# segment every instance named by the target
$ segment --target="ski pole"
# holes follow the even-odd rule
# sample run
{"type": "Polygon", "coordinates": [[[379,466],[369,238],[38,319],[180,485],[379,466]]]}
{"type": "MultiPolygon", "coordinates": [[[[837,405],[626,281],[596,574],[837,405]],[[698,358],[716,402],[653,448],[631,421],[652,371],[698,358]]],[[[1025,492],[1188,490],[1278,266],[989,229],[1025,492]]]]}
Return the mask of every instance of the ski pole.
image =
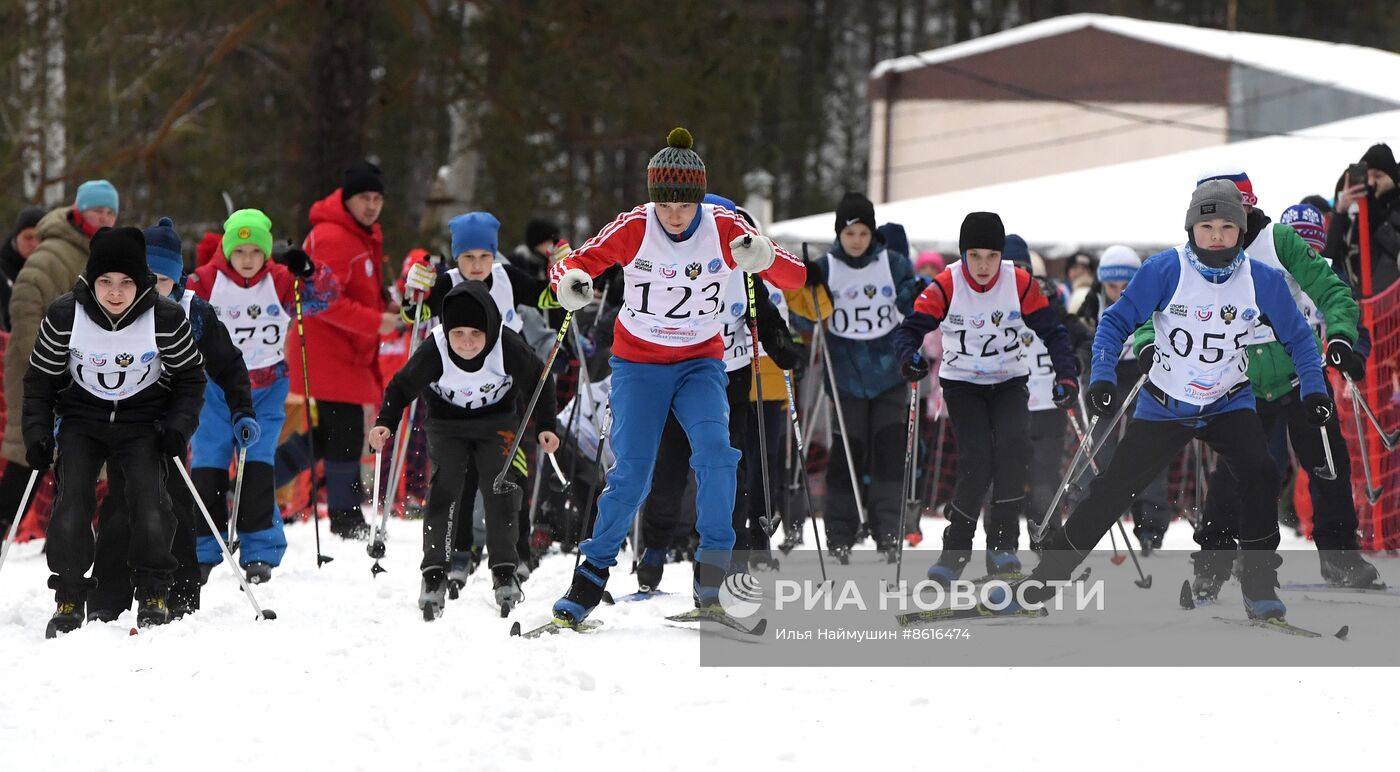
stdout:
{"type": "Polygon", "coordinates": [[[304,320],[302,304],[302,280],[299,276],[294,282],[295,317],[303,377],[303,386],[305,427],[310,457],[309,471],[310,477],[310,501],[309,508],[314,527],[318,569],[335,558],[322,554],[321,547],[319,516],[319,484],[316,472],[317,456],[315,449],[314,426],[317,422],[315,403],[310,391],[306,336],[304,330],[304,320]]]}
{"type": "Polygon", "coordinates": [[[1312,468],[1311,472],[1320,479],[1328,481],[1332,481],[1337,479],[1336,469],[1328,434],[1325,425],[1319,428],[1324,454],[1325,466],[1312,468]]]}
{"type": "MultiPolygon", "coordinates": [[[[776,530],[778,523],[774,521],[769,478],[766,430],[763,412],[764,403],[759,358],[759,344],[757,322],[757,312],[753,274],[745,272],[744,276],[746,284],[748,308],[748,324],[751,340],[751,367],[752,379],[755,385],[757,402],[754,406],[758,429],[760,471],[763,490],[764,510],[760,523],[766,534],[771,537],[776,530]]],[[[744,243],[746,247],[751,240],[751,236],[744,236],[744,243]]]]}
{"type": "Polygon", "coordinates": [[[0,546],[0,568],[3,567],[11,545],[15,540],[21,519],[26,512],[30,496],[40,473],[36,468],[31,473],[17,510],[4,542],[0,546]]]}
{"type": "Polygon", "coordinates": [[[385,572],[378,560],[386,554],[384,528],[388,523],[380,518],[381,508],[380,485],[382,466],[382,448],[374,453],[374,470],[371,509],[371,517],[378,521],[375,527],[373,538],[367,548],[367,552],[375,561],[371,568],[372,578],[377,578],[378,574],[385,572]]]}
{"type": "MultiPolygon", "coordinates": [[[[383,534],[387,528],[387,515],[394,511],[397,504],[399,482],[405,470],[407,449],[410,443],[419,401],[416,397],[410,404],[404,430],[396,434],[389,469],[389,479],[385,494],[382,515],[382,522],[377,534],[382,549],[383,534]]],[[[421,342],[421,329],[427,318],[424,314],[426,307],[426,293],[420,290],[414,293],[418,295],[413,326],[411,330],[408,355],[411,359],[421,342]]]]}
{"type": "MultiPolygon", "coordinates": [[[[910,395],[903,477],[901,486],[900,531],[897,535],[896,556],[896,577],[891,589],[898,589],[901,583],[902,557],[905,538],[908,528],[905,522],[908,513],[907,496],[913,480],[913,471],[915,463],[915,438],[917,429],[918,391],[917,383],[910,383],[909,387],[910,395]]],[[[917,352],[913,357],[917,363],[922,357],[917,352]]]]}
{"type": "MultiPolygon", "coordinates": [[[[852,454],[832,361],[828,345],[823,345],[820,349],[827,374],[833,407],[836,417],[849,476],[858,517],[866,532],[870,533],[870,526],[863,503],[862,488],[856,468],[856,461],[852,454]]],[[[826,338],[824,320],[815,327],[816,336],[825,342],[826,338]]],[[[812,286],[811,292],[816,313],[820,317],[820,310],[817,299],[816,288],[812,286]]]]}
{"type": "Polygon", "coordinates": [[[796,409],[795,397],[790,372],[785,370],[783,374],[788,406],[789,418],[793,428],[793,436],[797,446],[798,468],[802,477],[802,488],[809,521],[811,522],[823,585],[828,581],[825,569],[820,530],[815,517],[816,510],[813,508],[810,490],[810,483],[805,464],[806,454],[801,427],[796,409]]]}
{"type": "MultiPolygon", "coordinates": [[[[594,473],[598,475],[598,482],[605,482],[605,476],[600,468],[604,449],[612,419],[611,406],[609,401],[600,428],[597,447],[595,453],[593,464],[594,473]]],[[[600,494],[596,483],[585,508],[585,514],[582,523],[578,541],[579,547],[576,553],[575,570],[580,566],[582,553],[581,546],[585,539],[591,532],[593,515],[597,499],[600,494]]],[[[633,518],[637,517],[637,513],[633,513],[633,518]]]]}
{"type": "Polygon", "coordinates": [[[207,524],[233,574],[238,581],[255,612],[256,619],[276,620],[277,616],[271,609],[263,609],[257,602],[251,587],[245,579],[207,508],[198,493],[182,459],[177,456],[171,456],[207,524]]]}
{"type": "MultiPolygon", "coordinates": [[[[1151,587],[1152,580],[1150,575],[1146,575],[1143,571],[1137,556],[1132,548],[1128,535],[1120,517],[1115,519],[1116,527],[1123,540],[1124,550],[1132,560],[1139,579],[1134,582],[1140,587],[1146,589],[1151,587]]],[[[1068,409],[1069,418],[1077,436],[1082,443],[1088,435],[1081,427],[1080,418],[1073,409],[1068,409]]],[[[1109,560],[1114,565],[1120,565],[1125,561],[1118,551],[1117,540],[1111,528],[1109,534],[1114,555],[1109,560]]],[[[1096,476],[1101,473],[1091,454],[1088,462],[1091,469],[1096,476]]]]}
{"type": "Polygon", "coordinates": [[[1351,398],[1353,402],[1353,411],[1362,463],[1365,481],[1366,497],[1369,503],[1374,505],[1378,502],[1383,488],[1374,486],[1368,451],[1365,446],[1365,436],[1364,423],[1361,416],[1361,408],[1357,403],[1359,397],[1354,387],[1351,391],[1351,398]]]}
{"type": "Polygon", "coordinates": [[[516,454],[540,396],[551,375],[551,369],[571,325],[573,312],[569,310],[566,314],[556,335],[556,339],[543,364],[540,377],[522,417],[521,423],[515,433],[500,472],[493,481],[492,489],[495,494],[509,493],[519,489],[518,485],[506,479],[516,454]]]}
{"type": "Polygon", "coordinates": [[[247,451],[245,447],[238,450],[235,488],[232,512],[228,518],[228,536],[227,541],[230,551],[236,551],[239,545],[237,524],[236,524],[241,502],[241,494],[244,478],[244,473],[247,451]]]}
{"type": "MultiPolygon", "coordinates": [[[[543,455],[547,457],[551,466],[561,485],[561,490],[567,490],[569,486],[570,481],[564,474],[557,461],[554,453],[544,453],[543,455]]],[[[542,468],[542,460],[537,458],[536,469],[542,468]]],[[[537,475],[539,478],[543,475],[537,475]]]]}
{"type": "Polygon", "coordinates": [[[1390,434],[1385,431],[1365,396],[1360,393],[1360,388],[1348,374],[1343,372],[1343,376],[1351,388],[1354,395],[1380,438],[1382,443],[1387,451],[1392,451],[1400,440],[1400,428],[1390,434]]]}

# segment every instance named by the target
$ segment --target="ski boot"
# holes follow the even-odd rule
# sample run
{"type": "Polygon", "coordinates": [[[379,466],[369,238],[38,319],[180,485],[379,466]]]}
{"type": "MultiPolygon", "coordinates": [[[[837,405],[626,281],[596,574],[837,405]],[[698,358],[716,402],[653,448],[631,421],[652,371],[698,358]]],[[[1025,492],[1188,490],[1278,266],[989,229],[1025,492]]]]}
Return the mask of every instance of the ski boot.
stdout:
{"type": "Polygon", "coordinates": [[[371,526],[366,522],[362,511],[357,508],[332,511],[330,518],[330,529],[332,533],[344,539],[363,541],[368,539],[371,533],[371,526]]]}
{"type": "Polygon", "coordinates": [[[666,560],[666,552],[660,549],[648,548],[643,551],[640,561],[637,563],[636,573],[638,584],[638,591],[646,593],[658,591],[666,560]]]}
{"type": "Polygon", "coordinates": [[[200,563],[199,568],[200,577],[199,584],[202,586],[206,585],[213,569],[219,564],[212,564],[200,563]]]}
{"type": "Polygon", "coordinates": [[[517,583],[521,585],[528,580],[532,573],[532,568],[528,560],[523,560],[515,566],[514,573],[517,583]]]}
{"type": "Polygon", "coordinates": [[[101,608],[91,607],[87,610],[86,617],[87,623],[109,623],[118,619],[123,610],[118,608],[101,608]]]}
{"type": "Polygon", "coordinates": [[[447,574],[447,588],[448,598],[454,600],[459,598],[461,590],[465,585],[468,578],[480,564],[481,556],[479,550],[473,546],[470,550],[454,551],[447,574]]]}
{"type": "Polygon", "coordinates": [[[877,550],[887,563],[892,564],[896,562],[898,553],[898,542],[896,538],[892,536],[883,536],[877,540],[877,550]]]}
{"type": "Polygon", "coordinates": [[[1140,545],[1140,554],[1144,557],[1150,557],[1154,551],[1161,549],[1163,542],[1163,535],[1144,530],[1135,529],[1135,536],[1139,539],[1140,545]]]}
{"type": "Polygon", "coordinates": [[[1386,585],[1380,579],[1377,569],[1362,557],[1358,550],[1319,550],[1322,577],[1329,587],[1371,589],[1385,589],[1386,585]]]}
{"type": "Polygon", "coordinates": [[[1273,619],[1284,620],[1286,612],[1286,607],[1283,601],[1278,598],[1276,593],[1270,592],[1271,597],[1258,597],[1252,598],[1246,593],[1243,597],[1246,613],[1250,619],[1267,621],[1273,619]]]}
{"type": "Polygon", "coordinates": [[[771,549],[765,548],[763,549],[757,549],[752,551],[748,560],[748,568],[752,571],[770,571],[779,569],[779,559],[773,555],[771,549]]]}
{"type": "Polygon", "coordinates": [[[799,525],[792,525],[785,529],[784,537],[779,546],[779,550],[785,555],[790,553],[793,549],[801,546],[804,542],[802,530],[799,525]]]}
{"type": "Polygon", "coordinates": [[[848,565],[850,561],[850,557],[852,549],[850,545],[843,545],[839,546],[831,546],[828,553],[841,565],[848,565]]]}
{"type": "Polygon", "coordinates": [[[516,575],[515,566],[508,564],[492,568],[495,601],[500,611],[501,618],[506,618],[512,609],[523,600],[523,595],[516,575]]]}
{"type": "Polygon", "coordinates": [[[423,570],[418,606],[422,612],[424,621],[432,622],[442,616],[445,604],[447,573],[441,567],[434,567],[423,570]]]}
{"type": "Polygon", "coordinates": [[[263,584],[269,582],[272,577],[272,567],[269,563],[262,561],[252,561],[243,567],[246,573],[246,579],[249,584],[263,584]]]}
{"type": "Polygon", "coordinates": [[[168,590],[138,591],[136,596],[137,606],[137,627],[142,629],[167,624],[170,619],[170,611],[168,605],[168,590]]]}
{"type": "Polygon", "coordinates": [[[47,624],[45,638],[51,639],[78,629],[83,624],[85,603],[82,595],[61,593],[56,596],[56,611],[47,624]]]}
{"type": "Polygon", "coordinates": [[[965,550],[952,550],[944,549],[936,563],[927,570],[927,579],[947,589],[952,583],[960,578],[964,569],[970,560],[970,552],[965,550]]]}
{"type": "Polygon", "coordinates": [[[722,610],[720,606],[720,588],[724,583],[729,570],[725,567],[697,560],[695,566],[693,588],[693,599],[696,608],[714,608],[722,610]]]}
{"type": "Polygon", "coordinates": [[[1283,620],[1286,612],[1285,604],[1278,597],[1276,589],[1279,585],[1277,577],[1277,569],[1282,563],[1282,557],[1273,551],[1253,550],[1241,550],[1239,555],[1242,568],[1240,579],[1244,604],[1249,619],[1259,620],[1283,620]]]}
{"type": "Polygon", "coordinates": [[[1234,563],[1234,550],[1201,550],[1190,555],[1194,565],[1194,577],[1192,583],[1192,594],[1197,604],[1216,601],[1223,585],[1231,576],[1234,563]]]}
{"type": "Polygon", "coordinates": [[[609,575],[609,569],[594,565],[591,561],[586,560],[575,570],[571,584],[566,594],[554,603],[552,609],[556,623],[562,626],[575,627],[585,619],[602,599],[604,591],[609,575]]]}
{"type": "Polygon", "coordinates": [[[1015,551],[987,550],[985,557],[985,564],[988,575],[1002,577],[1006,575],[1020,575],[1022,571],[1022,565],[1015,551]]]}

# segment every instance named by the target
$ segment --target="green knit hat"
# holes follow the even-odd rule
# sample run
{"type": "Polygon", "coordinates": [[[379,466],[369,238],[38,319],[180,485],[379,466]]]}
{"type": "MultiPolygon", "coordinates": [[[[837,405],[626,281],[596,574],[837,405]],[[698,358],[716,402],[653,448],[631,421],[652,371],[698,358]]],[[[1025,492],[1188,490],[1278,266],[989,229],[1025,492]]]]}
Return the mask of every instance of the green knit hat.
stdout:
{"type": "Polygon", "coordinates": [[[261,249],[266,258],[270,258],[272,253],[271,221],[264,213],[256,209],[241,209],[232,213],[225,222],[222,246],[226,260],[240,244],[251,244],[261,249]]]}
{"type": "Polygon", "coordinates": [[[669,132],[666,147],[652,157],[647,168],[648,193],[652,202],[661,203],[701,203],[706,193],[706,177],[705,164],[693,149],[693,139],[688,130],[678,127],[669,132]]]}

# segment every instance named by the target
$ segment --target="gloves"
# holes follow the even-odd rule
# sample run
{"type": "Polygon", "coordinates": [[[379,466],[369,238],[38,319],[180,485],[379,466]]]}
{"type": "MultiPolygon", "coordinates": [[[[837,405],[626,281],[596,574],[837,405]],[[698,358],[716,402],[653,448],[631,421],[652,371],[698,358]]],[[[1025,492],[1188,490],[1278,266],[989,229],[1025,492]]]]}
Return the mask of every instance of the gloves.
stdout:
{"type": "Polygon", "coordinates": [[[824,285],[827,279],[826,272],[823,268],[822,264],[814,262],[803,262],[806,270],[805,287],[807,288],[818,287],[824,285]]]}
{"type": "Polygon", "coordinates": [[[430,266],[425,263],[415,263],[405,277],[405,291],[426,293],[431,291],[436,283],[438,277],[436,271],[430,266]]]}
{"type": "Polygon", "coordinates": [[[572,250],[570,244],[566,241],[562,239],[556,242],[554,249],[549,258],[549,264],[552,265],[568,257],[572,254],[572,250]]]}
{"type": "Polygon", "coordinates": [[[260,426],[252,416],[242,415],[233,422],[234,441],[238,449],[243,450],[258,442],[261,432],[260,426]]]}
{"type": "Polygon", "coordinates": [[[798,362],[797,351],[790,336],[784,335],[776,337],[775,345],[765,347],[764,352],[779,369],[789,371],[794,369],[798,362]]]}
{"type": "Polygon", "coordinates": [[[1137,361],[1141,373],[1145,375],[1149,373],[1152,368],[1155,361],[1155,355],[1156,349],[1154,344],[1148,344],[1142,348],[1138,355],[1137,361]]]}
{"type": "Polygon", "coordinates": [[[1079,390],[1078,382],[1072,378],[1063,378],[1056,381],[1052,389],[1052,399],[1057,408],[1071,407],[1075,404],[1079,390]]]}
{"type": "Polygon", "coordinates": [[[593,292],[592,279],[585,271],[575,268],[570,268],[564,272],[558,281],[556,293],[561,306],[571,312],[584,308],[593,300],[593,292]]]}
{"type": "Polygon", "coordinates": [[[759,273],[768,269],[774,261],[774,249],[773,242],[768,237],[760,235],[752,236],[747,234],[736,238],[730,242],[731,253],[738,268],[748,273],[759,273]]]}
{"type": "Polygon", "coordinates": [[[1328,423],[1335,414],[1335,405],[1332,399],[1324,393],[1313,393],[1305,396],[1303,400],[1307,423],[1315,427],[1321,427],[1328,423]]]}
{"type": "Polygon", "coordinates": [[[931,367],[921,354],[917,352],[901,365],[901,373],[905,380],[912,383],[918,382],[928,376],[931,367]]]}
{"type": "Polygon", "coordinates": [[[187,452],[189,440],[187,436],[175,429],[161,425],[157,425],[157,448],[163,456],[179,458],[183,460],[187,452]]]}
{"type": "Polygon", "coordinates": [[[1355,353],[1351,345],[1344,338],[1334,338],[1328,342],[1326,349],[1326,364],[1350,377],[1354,382],[1364,379],[1366,372],[1366,364],[1364,358],[1355,353]]]}
{"type": "Polygon", "coordinates": [[[54,448],[54,443],[52,435],[46,435],[40,439],[26,444],[25,458],[27,466],[34,470],[42,472],[51,468],[53,462],[54,448]]]}
{"type": "Polygon", "coordinates": [[[1101,417],[1109,417],[1115,409],[1118,399],[1117,390],[1114,384],[1104,380],[1091,382],[1087,392],[1088,398],[1088,408],[1093,415],[1101,417]]]}
{"type": "Polygon", "coordinates": [[[286,251],[283,261],[290,272],[301,278],[308,278],[312,276],[315,270],[315,266],[308,254],[302,249],[293,247],[286,251]]]}

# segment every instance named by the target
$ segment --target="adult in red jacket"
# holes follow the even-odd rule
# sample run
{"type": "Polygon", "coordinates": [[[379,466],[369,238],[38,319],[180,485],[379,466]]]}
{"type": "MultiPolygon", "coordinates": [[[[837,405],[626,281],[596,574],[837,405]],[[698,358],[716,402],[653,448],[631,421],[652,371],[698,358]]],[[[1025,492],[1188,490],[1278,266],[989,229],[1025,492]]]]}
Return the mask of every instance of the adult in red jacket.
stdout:
{"type": "MultiPolygon", "coordinates": [[[[382,233],[377,221],[383,206],[383,186],[379,168],[363,160],[347,167],[342,187],[310,207],[312,229],[302,245],[316,266],[325,266],[334,276],[340,292],[327,300],[302,299],[305,313],[309,302],[325,302],[325,307],[304,318],[306,354],[311,395],[315,405],[314,448],[325,461],[326,492],[332,532],[346,538],[366,539],[369,531],[360,506],[363,500],[358,465],[364,440],[363,405],[378,403],[384,389],[377,362],[380,335],[392,330],[398,321],[396,315],[387,311],[382,274],[382,233]]],[[[279,447],[277,485],[283,484],[314,463],[305,434],[298,434],[279,447]]],[[[292,393],[303,393],[302,361],[296,350],[301,344],[294,326],[288,337],[288,361],[292,393]]]]}

